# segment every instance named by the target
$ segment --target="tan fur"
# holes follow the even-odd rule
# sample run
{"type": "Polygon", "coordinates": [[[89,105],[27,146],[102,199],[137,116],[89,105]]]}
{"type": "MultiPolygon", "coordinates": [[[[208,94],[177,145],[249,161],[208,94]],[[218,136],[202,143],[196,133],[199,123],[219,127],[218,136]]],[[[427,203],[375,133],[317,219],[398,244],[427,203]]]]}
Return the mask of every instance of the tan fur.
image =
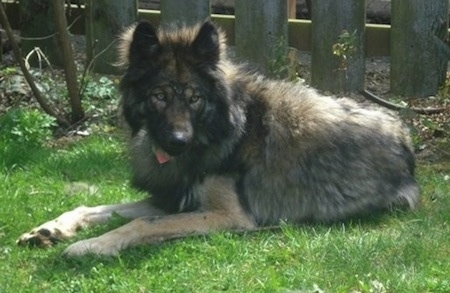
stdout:
{"type": "Polygon", "coordinates": [[[212,177],[207,180],[201,192],[204,203],[204,211],[193,213],[185,213],[165,216],[164,218],[138,218],[125,225],[96,238],[80,241],[73,244],[66,249],[65,253],[72,256],[90,253],[109,255],[115,255],[121,250],[128,247],[145,244],[152,244],[188,235],[200,235],[209,233],[213,231],[236,229],[250,229],[255,227],[254,223],[244,212],[240,206],[236,195],[233,190],[233,182],[225,178],[216,177],[212,177]]]}
{"type": "Polygon", "coordinates": [[[79,207],[63,214],[57,218],[41,225],[20,237],[17,242],[20,245],[30,245],[44,247],[49,247],[62,240],[72,238],[79,229],[106,222],[112,217],[113,213],[134,220],[123,226],[97,237],[79,241],[69,246],[64,253],[71,256],[81,255],[89,253],[105,255],[117,255],[119,251],[132,246],[155,243],[176,238],[181,236],[206,234],[214,231],[251,229],[256,226],[249,215],[245,213],[239,203],[234,189],[232,180],[222,177],[210,177],[197,191],[201,198],[204,210],[197,213],[187,213],[172,215],[168,215],[162,211],[154,208],[147,200],[129,204],[109,205],[93,207],[79,207]]]}
{"type": "Polygon", "coordinates": [[[129,51],[130,45],[132,41],[133,35],[136,25],[131,25],[123,31],[123,33],[119,36],[117,48],[118,56],[117,61],[114,65],[125,68],[129,63],[129,51]]]}

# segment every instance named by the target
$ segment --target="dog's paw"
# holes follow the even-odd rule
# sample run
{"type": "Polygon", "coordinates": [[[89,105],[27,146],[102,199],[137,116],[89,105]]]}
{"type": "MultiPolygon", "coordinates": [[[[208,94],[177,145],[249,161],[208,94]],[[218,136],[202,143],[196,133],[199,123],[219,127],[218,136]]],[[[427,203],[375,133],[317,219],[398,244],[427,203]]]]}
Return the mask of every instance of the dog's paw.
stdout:
{"type": "Polygon", "coordinates": [[[64,250],[64,254],[69,257],[80,256],[90,254],[105,256],[113,256],[118,255],[119,251],[120,251],[120,247],[114,243],[110,243],[102,240],[101,236],[97,237],[79,241],[72,244],[64,250]]]}
{"type": "Polygon", "coordinates": [[[19,245],[23,246],[42,247],[46,248],[52,246],[61,241],[61,233],[57,229],[37,228],[29,232],[21,235],[16,242],[19,245]]]}
{"type": "Polygon", "coordinates": [[[45,223],[33,229],[29,232],[21,235],[16,242],[16,243],[20,245],[40,247],[50,247],[63,240],[74,236],[78,230],[85,226],[86,221],[85,220],[86,216],[89,212],[89,208],[83,207],[79,207],[74,210],[63,213],[59,217],[45,223]]]}

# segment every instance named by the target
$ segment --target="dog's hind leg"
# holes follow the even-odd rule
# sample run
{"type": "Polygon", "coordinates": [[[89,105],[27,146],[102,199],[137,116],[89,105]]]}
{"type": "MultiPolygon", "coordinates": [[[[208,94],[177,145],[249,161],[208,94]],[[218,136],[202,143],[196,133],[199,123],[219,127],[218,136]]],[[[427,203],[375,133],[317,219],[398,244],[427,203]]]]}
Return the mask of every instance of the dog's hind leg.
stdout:
{"type": "Polygon", "coordinates": [[[39,226],[26,233],[22,234],[16,242],[20,245],[47,247],[51,246],[64,239],[70,238],[75,235],[77,231],[83,228],[107,222],[113,214],[117,214],[125,218],[133,219],[146,216],[160,216],[166,213],[156,208],[150,203],[149,198],[145,200],[133,203],[109,205],[104,205],[92,207],[88,207],[82,206],[62,214],[58,217],[39,226]]]}
{"type": "Polygon", "coordinates": [[[201,200],[202,206],[200,210],[194,212],[174,214],[156,218],[151,218],[145,217],[136,219],[123,226],[97,237],[77,242],[69,246],[65,251],[66,255],[74,256],[90,253],[104,255],[116,255],[119,251],[128,247],[144,244],[156,243],[167,240],[193,235],[203,235],[214,231],[235,230],[251,230],[255,228],[255,224],[252,217],[244,211],[234,190],[234,187],[231,181],[224,178],[211,178],[206,180],[205,184],[201,188],[201,200]]]}

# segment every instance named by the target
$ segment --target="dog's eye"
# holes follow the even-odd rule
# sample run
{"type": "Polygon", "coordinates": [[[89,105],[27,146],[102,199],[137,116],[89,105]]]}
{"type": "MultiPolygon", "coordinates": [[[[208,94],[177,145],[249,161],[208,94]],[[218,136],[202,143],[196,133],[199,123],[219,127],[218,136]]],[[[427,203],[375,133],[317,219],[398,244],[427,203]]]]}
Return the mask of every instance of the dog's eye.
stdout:
{"type": "Polygon", "coordinates": [[[155,100],[162,101],[166,101],[167,99],[165,94],[163,93],[158,93],[153,96],[157,99],[155,100]]]}
{"type": "Polygon", "coordinates": [[[192,104],[193,104],[197,103],[201,98],[200,95],[194,95],[190,98],[189,102],[192,104]]]}

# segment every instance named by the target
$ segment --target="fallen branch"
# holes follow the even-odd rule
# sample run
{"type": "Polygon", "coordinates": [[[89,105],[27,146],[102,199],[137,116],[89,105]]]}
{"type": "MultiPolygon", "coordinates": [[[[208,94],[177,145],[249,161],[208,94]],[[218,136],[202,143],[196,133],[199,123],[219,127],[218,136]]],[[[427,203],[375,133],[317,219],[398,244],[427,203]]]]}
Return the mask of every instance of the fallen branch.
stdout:
{"type": "Polygon", "coordinates": [[[448,110],[448,107],[430,108],[425,108],[409,107],[396,104],[385,100],[366,90],[364,90],[360,92],[364,97],[376,103],[389,109],[397,111],[405,109],[411,110],[419,114],[429,115],[442,113],[448,110]]]}
{"type": "Polygon", "coordinates": [[[27,69],[31,67],[29,62],[29,58],[34,54],[36,54],[37,60],[38,58],[39,70],[42,71],[42,59],[44,59],[44,60],[51,70],[53,70],[53,69],[49,60],[48,59],[39,47],[35,47],[34,49],[29,52],[26,56],[24,61],[27,68],[27,69]]]}

